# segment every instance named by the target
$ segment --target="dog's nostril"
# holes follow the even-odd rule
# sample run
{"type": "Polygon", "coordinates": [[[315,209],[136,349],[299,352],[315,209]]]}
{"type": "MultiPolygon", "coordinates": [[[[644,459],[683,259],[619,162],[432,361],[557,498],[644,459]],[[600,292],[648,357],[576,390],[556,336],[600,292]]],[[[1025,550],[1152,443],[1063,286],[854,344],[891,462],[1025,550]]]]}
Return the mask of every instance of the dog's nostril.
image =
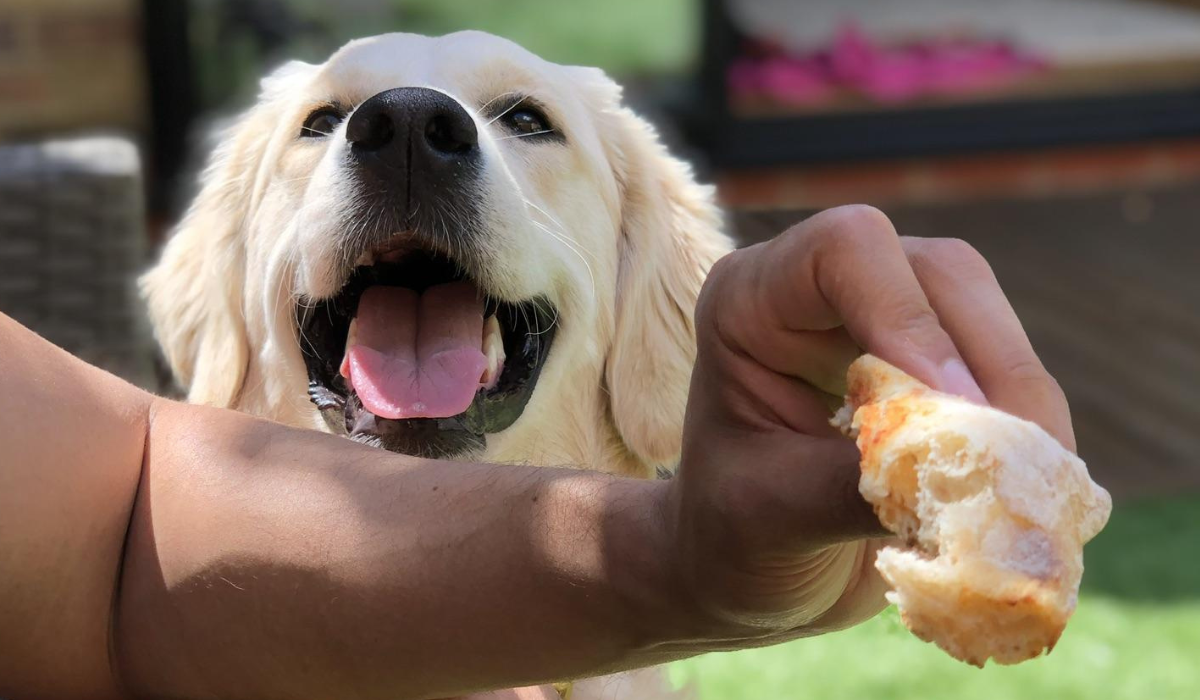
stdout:
{"type": "Polygon", "coordinates": [[[385,113],[377,113],[365,119],[353,120],[347,125],[346,138],[352,144],[368,150],[376,150],[385,146],[391,142],[395,133],[395,127],[392,119],[385,113]]]}
{"type": "Polygon", "coordinates": [[[469,129],[448,115],[440,114],[430,119],[425,128],[425,138],[432,148],[442,153],[455,154],[466,152],[472,148],[476,141],[476,135],[473,128],[469,129]]]}
{"type": "Polygon", "coordinates": [[[394,168],[407,169],[436,168],[478,155],[478,132],[473,118],[457,101],[445,94],[426,88],[395,88],[380,93],[366,100],[355,109],[346,122],[345,137],[353,153],[363,158],[364,167],[379,167],[387,171],[394,168]]]}

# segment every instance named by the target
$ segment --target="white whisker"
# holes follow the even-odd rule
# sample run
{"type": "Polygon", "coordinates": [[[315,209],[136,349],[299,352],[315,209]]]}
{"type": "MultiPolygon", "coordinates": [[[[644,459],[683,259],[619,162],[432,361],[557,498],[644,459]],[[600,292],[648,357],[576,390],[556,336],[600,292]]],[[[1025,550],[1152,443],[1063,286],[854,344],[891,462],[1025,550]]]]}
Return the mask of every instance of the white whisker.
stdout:
{"type": "Polygon", "coordinates": [[[489,126],[493,123],[507,114],[520,105],[523,101],[522,99],[518,99],[511,104],[510,106],[487,122],[484,126],[489,126]]]}
{"type": "Polygon", "coordinates": [[[556,133],[557,129],[546,129],[533,132],[516,134],[497,138],[494,140],[499,141],[522,138],[552,133],[556,133]]]}
{"type": "MultiPolygon", "coordinates": [[[[549,308],[553,309],[553,317],[548,326],[544,329],[539,329],[536,334],[530,334],[533,335],[540,336],[548,332],[558,323],[559,317],[559,313],[557,309],[552,306],[549,308]]],[[[532,300],[532,302],[536,309],[540,311],[542,314],[549,315],[546,307],[542,305],[541,300],[536,298],[532,300]]]]}
{"type": "Polygon", "coordinates": [[[549,228],[535,221],[530,220],[530,223],[540,230],[548,234],[560,242],[570,250],[574,255],[578,257],[585,267],[587,271],[591,285],[591,291],[593,300],[596,294],[595,276],[591,266],[583,255],[587,251],[571,241],[563,234],[557,233],[549,228]]]}
{"type": "Polygon", "coordinates": [[[594,300],[596,296],[596,285],[594,272],[590,264],[584,256],[585,251],[591,256],[591,253],[577,244],[572,242],[565,234],[557,233],[546,226],[531,219],[528,221],[538,229],[548,234],[561,243],[577,257],[584,266],[589,277],[591,292],[591,298],[594,300]]]}
{"type": "Polygon", "coordinates": [[[561,231],[565,233],[564,227],[560,221],[548,212],[529,200],[523,198],[523,202],[528,206],[532,208],[550,221],[561,231]]]}
{"type": "Polygon", "coordinates": [[[514,91],[509,91],[500,94],[494,97],[484,104],[477,109],[481,113],[485,110],[492,104],[498,100],[511,95],[518,94],[514,91]]]}

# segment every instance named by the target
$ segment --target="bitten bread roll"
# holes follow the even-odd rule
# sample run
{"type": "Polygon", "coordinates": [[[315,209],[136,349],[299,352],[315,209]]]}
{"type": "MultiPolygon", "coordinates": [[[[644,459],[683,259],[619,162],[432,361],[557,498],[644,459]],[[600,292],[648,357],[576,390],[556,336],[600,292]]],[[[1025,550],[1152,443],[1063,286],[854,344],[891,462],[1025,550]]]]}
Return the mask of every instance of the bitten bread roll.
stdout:
{"type": "Polygon", "coordinates": [[[883,525],[898,535],[906,547],[888,547],[879,552],[875,565],[891,588],[887,600],[897,605],[904,624],[919,638],[933,642],[954,657],[981,668],[989,657],[1001,664],[1016,664],[1053,648],[1075,608],[1083,568],[1081,547],[1104,527],[1111,510],[1110,494],[1090,480],[1085,464],[1034,423],[933,390],[884,361],[867,354],[853,363],[849,371],[847,402],[832,422],[856,441],[861,452],[860,492],[873,507],[883,525]]]}

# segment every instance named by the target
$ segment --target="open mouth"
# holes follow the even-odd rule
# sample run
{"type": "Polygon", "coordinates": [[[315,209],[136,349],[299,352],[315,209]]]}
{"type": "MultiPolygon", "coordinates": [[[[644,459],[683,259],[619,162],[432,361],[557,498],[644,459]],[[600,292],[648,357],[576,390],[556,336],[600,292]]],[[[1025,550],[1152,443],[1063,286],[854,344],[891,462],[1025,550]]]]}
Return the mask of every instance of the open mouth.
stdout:
{"type": "Polygon", "coordinates": [[[557,315],[546,300],[534,299],[513,303],[491,297],[449,257],[428,250],[404,249],[383,253],[356,267],[336,296],[298,307],[299,339],[309,378],[309,396],[333,431],[398,452],[428,457],[445,457],[484,447],[486,435],[504,430],[517,420],[531,397],[554,336],[557,315]]]}

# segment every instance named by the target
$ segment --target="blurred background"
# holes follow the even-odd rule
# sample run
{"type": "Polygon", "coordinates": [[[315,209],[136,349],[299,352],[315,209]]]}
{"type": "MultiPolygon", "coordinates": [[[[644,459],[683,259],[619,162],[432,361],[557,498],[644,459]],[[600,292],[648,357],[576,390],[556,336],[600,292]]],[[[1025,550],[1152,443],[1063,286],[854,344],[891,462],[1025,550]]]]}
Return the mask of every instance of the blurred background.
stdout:
{"type": "Polygon", "coordinates": [[[1071,400],[1081,455],[1118,504],[1110,525],[1087,550],[1087,572],[1077,615],[1052,655],[1014,668],[969,669],[908,635],[892,610],[856,629],[764,650],[701,657],[671,667],[675,682],[692,685],[704,700],[766,698],[1198,698],[1200,686],[1200,0],[449,0],[5,0],[0,6],[0,308],[70,350],[152,389],[170,391],[131,286],[192,194],[209,126],[251,103],[261,73],[288,57],[319,61],[350,37],[396,30],[435,34],[470,27],[508,36],[550,60],[602,66],[627,85],[630,102],[659,125],[670,144],[718,188],[733,233],[742,245],[765,239],[817,209],[857,201],[882,207],[906,235],[964,237],[989,258],[1037,348],[1071,400]]]}

